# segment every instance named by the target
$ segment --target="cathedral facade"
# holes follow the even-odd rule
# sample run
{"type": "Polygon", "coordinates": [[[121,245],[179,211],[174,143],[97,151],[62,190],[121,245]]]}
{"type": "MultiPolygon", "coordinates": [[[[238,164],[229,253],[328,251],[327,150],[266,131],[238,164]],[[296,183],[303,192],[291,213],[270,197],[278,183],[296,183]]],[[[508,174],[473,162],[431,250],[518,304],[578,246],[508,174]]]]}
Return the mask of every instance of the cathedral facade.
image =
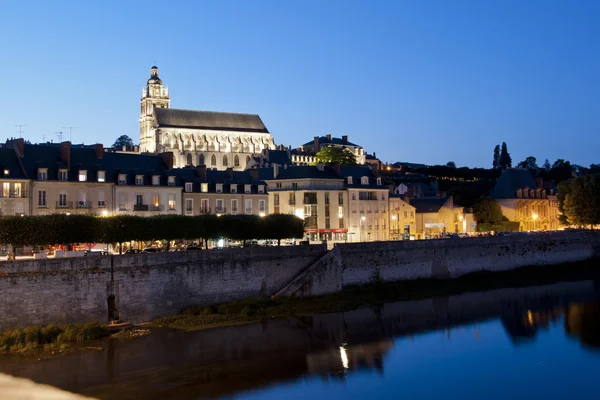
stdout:
{"type": "Polygon", "coordinates": [[[153,153],[170,152],[174,153],[174,167],[205,165],[209,168],[223,170],[230,168],[243,171],[252,157],[258,155],[265,149],[275,149],[273,138],[258,115],[234,113],[187,110],[170,108],[170,99],[168,89],[163,84],[158,74],[158,68],[153,66],[146,87],[142,92],[140,123],[140,151],[153,153]]]}

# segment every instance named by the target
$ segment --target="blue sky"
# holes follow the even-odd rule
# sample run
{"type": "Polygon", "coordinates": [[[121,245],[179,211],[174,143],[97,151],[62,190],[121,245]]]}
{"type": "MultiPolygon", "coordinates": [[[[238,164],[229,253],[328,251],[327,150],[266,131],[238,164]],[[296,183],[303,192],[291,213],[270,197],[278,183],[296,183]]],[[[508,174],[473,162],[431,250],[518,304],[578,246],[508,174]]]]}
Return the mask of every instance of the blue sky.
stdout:
{"type": "Polygon", "coordinates": [[[170,90],[172,107],[221,111],[259,113],[278,144],[297,146],[320,134],[347,135],[384,161],[408,161],[435,164],[453,160],[459,165],[490,167],[494,145],[505,140],[515,163],[530,155],[542,160],[563,158],[578,164],[600,163],[600,27],[600,1],[460,1],[266,1],[84,1],[0,1],[0,51],[2,74],[0,139],[18,135],[15,124],[24,124],[25,137],[33,141],[57,139],[55,132],[74,125],[72,142],[111,144],[122,133],[138,140],[139,97],[153,63],[158,65],[162,79],[170,90]]]}

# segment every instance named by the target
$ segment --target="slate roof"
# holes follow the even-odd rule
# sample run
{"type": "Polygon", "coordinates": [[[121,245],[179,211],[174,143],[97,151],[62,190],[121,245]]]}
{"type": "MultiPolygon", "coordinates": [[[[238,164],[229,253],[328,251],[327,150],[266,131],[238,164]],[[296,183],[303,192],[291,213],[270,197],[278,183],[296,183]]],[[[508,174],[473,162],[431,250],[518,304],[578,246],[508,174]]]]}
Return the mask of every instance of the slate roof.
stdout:
{"type": "MultiPolygon", "coordinates": [[[[232,184],[242,185],[251,184],[251,194],[258,194],[258,185],[264,185],[266,195],[266,182],[259,180],[254,180],[249,170],[245,171],[220,171],[207,169],[206,174],[206,179],[198,175],[196,167],[188,167],[186,168],[172,170],[176,176],[177,186],[183,186],[187,182],[193,182],[193,192],[200,192],[200,187],[202,183],[208,183],[208,193],[216,193],[216,184],[223,184],[223,193],[230,193],[230,189],[232,184]]],[[[243,187],[238,187],[237,193],[246,194],[243,187]]]]}
{"type": "Polygon", "coordinates": [[[346,187],[355,188],[363,188],[367,187],[380,188],[388,188],[384,185],[377,185],[377,179],[370,168],[367,166],[340,166],[340,175],[346,179],[346,187]],[[369,177],[369,186],[361,184],[361,178],[365,176],[369,177]],[[347,177],[353,177],[352,184],[347,183],[347,177]]]}
{"type": "Polygon", "coordinates": [[[534,189],[538,188],[538,185],[531,173],[527,169],[511,168],[503,171],[492,192],[492,198],[497,199],[503,199],[516,198],[516,190],[525,188],[534,189]]]}
{"type": "Polygon", "coordinates": [[[417,213],[436,213],[448,202],[450,198],[418,198],[410,199],[409,204],[415,207],[417,213]]]}
{"type": "Polygon", "coordinates": [[[202,111],[168,108],[155,108],[155,116],[157,123],[160,127],[172,127],[213,130],[253,132],[264,133],[269,133],[259,116],[255,114],[248,114],[202,111]]]}
{"type": "Polygon", "coordinates": [[[267,157],[266,157],[268,162],[277,164],[282,165],[286,165],[291,166],[292,162],[286,150],[268,150],[267,157]]]}
{"type": "Polygon", "coordinates": [[[0,150],[0,177],[12,179],[27,179],[16,152],[13,148],[6,148],[2,147],[0,150]],[[9,172],[8,176],[4,176],[4,170],[8,170],[9,172]]]}
{"type": "MultiPolygon", "coordinates": [[[[360,146],[356,144],[348,141],[344,142],[341,138],[332,137],[330,141],[327,136],[322,136],[320,137],[319,138],[319,145],[326,145],[328,144],[339,145],[360,146]]],[[[313,146],[314,144],[314,139],[306,143],[302,146],[313,146]]]]}

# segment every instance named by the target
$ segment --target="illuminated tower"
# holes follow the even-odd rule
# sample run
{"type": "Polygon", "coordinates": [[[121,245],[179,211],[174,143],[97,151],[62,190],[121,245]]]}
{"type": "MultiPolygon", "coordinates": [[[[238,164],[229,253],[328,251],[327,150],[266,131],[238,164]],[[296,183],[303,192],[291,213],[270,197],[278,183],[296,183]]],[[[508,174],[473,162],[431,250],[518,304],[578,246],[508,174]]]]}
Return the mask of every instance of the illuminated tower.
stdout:
{"type": "Polygon", "coordinates": [[[152,66],[151,71],[151,75],[145,88],[142,92],[140,120],[140,151],[145,152],[156,152],[161,150],[156,148],[157,144],[156,134],[154,127],[154,108],[170,108],[170,98],[168,92],[168,88],[163,86],[162,80],[158,77],[158,67],[152,66]]]}

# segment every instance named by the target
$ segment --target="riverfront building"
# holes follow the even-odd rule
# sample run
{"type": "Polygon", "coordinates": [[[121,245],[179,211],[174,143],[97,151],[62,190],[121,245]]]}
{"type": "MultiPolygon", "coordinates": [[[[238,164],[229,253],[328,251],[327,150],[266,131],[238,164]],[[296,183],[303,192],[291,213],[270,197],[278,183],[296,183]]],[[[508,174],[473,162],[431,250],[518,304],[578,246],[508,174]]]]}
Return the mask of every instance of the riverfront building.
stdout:
{"type": "Polygon", "coordinates": [[[560,225],[558,218],[560,214],[558,208],[556,189],[552,183],[544,181],[540,178],[536,180],[528,169],[510,168],[503,171],[492,193],[492,197],[500,203],[504,216],[511,221],[518,222],[520,231],[539,230],[557,230],[560,225]]]}
{"type": "Polygon", "coordinates": [[[140,118],[140,151],[152,153],[174,152],[174,167],[179,167],[203,165],[220,170],[231,168],[237,171],[242,171],[253,156],[260,154],[263,149],[271,149],[275,148],[272,136],[258,115],[221,112],[201,111],[170,108],[170,94],[159,76],[157,67],[153,66],[145,88],[142,92],[140,118]]]}
{"type": "Polygon", "coordinates": [[[313,165],[317,162],[315,156],[323,147],[336,147],[348,150],[355,155],[358,164],[365,165],[366,155],[363,147],[349,141],[348,136],[343,136],[339,138],[334,137],[330,134],[323,136],[315,136],[312,141],[308,142],[301,146],[290,151],[290,156],[294,165],[313,165]]]}

